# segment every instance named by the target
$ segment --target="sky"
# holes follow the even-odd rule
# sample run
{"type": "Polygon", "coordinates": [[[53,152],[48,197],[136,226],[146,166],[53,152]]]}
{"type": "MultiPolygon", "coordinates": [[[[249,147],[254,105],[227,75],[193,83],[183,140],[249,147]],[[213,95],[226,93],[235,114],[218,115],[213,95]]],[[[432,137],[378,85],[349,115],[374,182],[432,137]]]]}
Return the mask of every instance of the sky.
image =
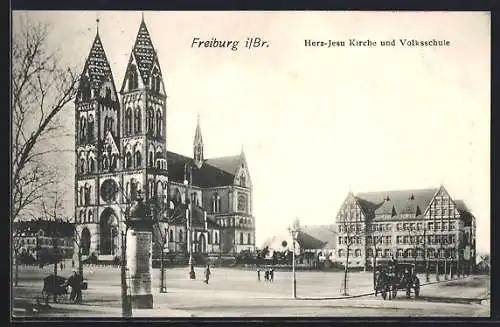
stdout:
{"type": "MultiPolygon", "coordinates": [[[[333,224],[338,209],[349,191],[358,192],[436,187],[443,184],[453,198],[464,200],[477,219],[478,251],[489,251],[490,243],[490,15],[483,12],[164,12],[146,12],[144,18],[158,54],[167,94],[167,142],[170,151],[191,155],[196,119],[200,115],[205,157],[236,155],[244,148],[253,185],[253,213],[256,218],[257,247],[268,238],[281,232],[298,217],[302,225],[333,224]],[[351,38],[376,41],[397,39],[450,40],[449,47],[375,47],[305,47],[305,40],[347,40],[351,38]],[[193,39],[210,40],[214,37],[218,40],[240,40],[239,48],[236,52],[226,48],[191,48],[193,39]],[[247,37],[258,37],[269,42],[269,47],[246,49],[243,44],[247,37]]],[[[59,54],[62,62],[81,71],[96,33],[96,18],[99,17],[99,33],[119,90],[141,20],[141,12],[127,11],[99,12],[52,12],[13,12],[13,27],[15,32],[18,17],[24,16],[33,21],[49,22],[52,26],[48,43],[59,54]]],[[[58,163],[66,177],[68,216],[73,213],[73,157],[71,153],[58,163]]],[[[74,123],[74,107],[69,105],[59,117],[71,131],[74,123]]],[[[75,139],[69,137],[57,140],[64,147],[73,148],[75,139]]]]}

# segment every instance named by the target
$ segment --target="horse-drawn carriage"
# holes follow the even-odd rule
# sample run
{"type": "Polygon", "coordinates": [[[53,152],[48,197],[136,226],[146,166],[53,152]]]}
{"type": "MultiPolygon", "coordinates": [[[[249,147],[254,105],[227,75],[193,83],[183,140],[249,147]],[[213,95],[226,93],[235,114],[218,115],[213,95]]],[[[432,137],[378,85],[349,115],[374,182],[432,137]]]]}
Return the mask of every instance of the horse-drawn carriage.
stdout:
{"type": "Polygon", "coordinates": [[[389,294],[389,299],[397,297],[397,290],[406,290],[406,297],[410,297],[413,289],[416,297],[418,297],[420,292],[420,281],[415,272],[415,264],[401,264],[395,263],[393,264],[389,264],[377,267],[375,283],[375,297],[380,293],[383,299],[386,300],[389,294]]]}
{"type": "MultiPolygon", "coordinates": [[[[63,277],[52,274],[44,278],[43,282],[42,297],[47,304],[50,296],[53,296],[55,302],[58,302],[58,299],[65,298],[68,293],[68,288],[70,287],[68,279],[63,277]]],[[[86,280],[80,281],[80,290],[87,290],[88,284],[86,280]]]]}
{"type": "Polygon", "coordinates": [[[55,302],[60,297],[65,296],[68,292],[68,288],[67,281],[64,277],[58,276],[52,274],[44,278],[43,283],[42,295],[47,304],[49,300],[49,296],[54,296],[55,302]]]}

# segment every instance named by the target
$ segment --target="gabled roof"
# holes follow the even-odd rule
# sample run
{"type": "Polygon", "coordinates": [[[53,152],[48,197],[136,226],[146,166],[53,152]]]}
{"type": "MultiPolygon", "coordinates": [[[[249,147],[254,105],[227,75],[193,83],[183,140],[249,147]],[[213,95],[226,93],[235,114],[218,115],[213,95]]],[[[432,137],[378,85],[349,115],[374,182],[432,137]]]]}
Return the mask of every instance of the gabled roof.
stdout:
{"type": "Polygon", "coordinates": [[[378,214],[385,215],[390,215],[392,216],[394,209],[394,205],[390,199],[391,198],[388,198],[382,202],[375,210],[375,214],[378,215],[378,214]]]}
{"type": "Polygon", "coordinates": [[[438,189],[434,188],[430,188],[426,189],[398,190],[386,191],[368,192],[358,193],[356,197],[360,205],[365,210],[373,215],[378,207],[383,204],[384,199],[388,197],[391,200],[388,202],[393,204],[397,214],[399,214],[409,207],[408,200],[413,194],[414,202],[413,206],[418,207],[423,213],[432,200],[438,189]]]}
{"type": "Polygon", "coordinates": [[[236,173],[238,168],[239,168],[241,160],[241,156],[240,155],[237,155],[233,156],[228,156],[212,158],[206,160],[207,163],[234,176],[236,173]]]}
{"type": "Polygon", "coordinates": [[[307,226],[301,226],[301,232],[308,235],[321,242],[322,244],[321,248],[325,248],[330,249],[336,248],[337,238],[337,233],[335,230],[333,225],[319,225],[307,226]]]}
{"type": "Polygon", "coordinates": [[[231,174],[212,165],[206,161],[199,169],[194,166],[193,159],[173,152],[167,151],[167,163],[169,180],[175,182],[180,183],[184,183],[185,165],[187,164],[193,166],[192,175],[193,180],[192,181],[194,186],[205,187],[212,187],[233,185],[234,181],[234,174],[231,174]]]}
{"type": "Polygon", "coordinates": [[[112,71],[110,66],[106,55],[100,38],[99,33],[97,33],[86,61],[84,68],[83,73],[88,73],[89,78],[90,86],[96,93],[99,91],[102,84],[107,77],[114,84],[112,75],[112,71]]]}

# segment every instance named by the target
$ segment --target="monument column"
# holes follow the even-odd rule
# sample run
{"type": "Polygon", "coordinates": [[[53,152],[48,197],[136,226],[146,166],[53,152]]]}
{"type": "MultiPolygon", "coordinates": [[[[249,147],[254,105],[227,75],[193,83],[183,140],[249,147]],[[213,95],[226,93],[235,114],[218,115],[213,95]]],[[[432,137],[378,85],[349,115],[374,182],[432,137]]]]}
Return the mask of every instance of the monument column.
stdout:
{"type": "Polygon", "coordinates": [[[138,194],[137,200],[130,210],[130,214],[126,224],[128,228],[126,238],[126,259],[129,276],[130,300],[133,308],[138,309],[153,309],[153,300],[151,283],[152,265],[152,237],[153,221],[148,207],[143,201],[141,194],[138,194]]]}

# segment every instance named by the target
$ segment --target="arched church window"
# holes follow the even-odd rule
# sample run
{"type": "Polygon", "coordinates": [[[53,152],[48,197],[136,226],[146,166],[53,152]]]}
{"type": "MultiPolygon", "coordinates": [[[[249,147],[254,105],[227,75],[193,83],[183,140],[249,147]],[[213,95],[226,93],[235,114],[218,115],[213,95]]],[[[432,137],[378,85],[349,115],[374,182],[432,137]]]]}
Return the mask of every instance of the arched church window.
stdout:
{"type": "Polygon", "coordinates": [[[127,152],[125,158],[125,164],[126,168],[131,168],[132,166],[132,156],[130,152],[127,152]]]}
{"type": "Polygon", "coordinates": [[[152,107],[151,106],[148,110],[148,122],[147,120],[148,126],[148,133],[153,133],[154,129],[154,112],[152,107]]]}
{"type": "Polygon", "coordinates": [[[80,174],[84,174],[85,172],[85,159],[83,158],[80,159],[79,170],[80,174]]]}
{"type": "Polygon", "coordinates": [[[141,154],[139,150],[136,150],[135,155],[135,166],[136,168],[140,168],[142,163],[142,159],[141,154]]]}
{"type": "Polygon", "coordinates": [[[239,244],[245,244],[243,242],[244,238],[243,237],[243,233],[241,232],[240,231],[239,242],[240,240],[239,244]]]}
{"type": "Polygon", "coordinates": [[[102,169],[104,170],[108,170],[109,168],[109,160],[107,156],[104,156],[102,162],[102,169]]]}
{"type": "Polygon", "coordinates": [[[126,134],[129,135],[132,133],[132,112],[131,108],[127,108],[125,120],[126,130],[126,134]]]}
{"type": "Polygon", "coordinates": [[[117,156],[116,154],[112,154],[111,164],[111,168],[112,170],[116,170],[117,168],[117,156]]]}
{"type": "Polygon", "coordinates": [[[251,235],[249,232],[247,235],[247,244],[251,244],[251,235]]]}
{"type": "Polygon", "coordinates": [[[79,202],[80,206],[83,206],[84,192],[84,188],[85,187],[81,186],[79,192],[79,202]]]}
{"type": "Polygon", "coordinates": [[[155,79],[155,91],[158,93],[160,93],[161,89],[161,80],[159,76],[156,76],[155,79]]]}
{"type": "Polygon", "coordinates": [[[91,188],[92,187],[87,184],[85,184],[85,192],[84,203],[85,205],[89,205],[90,203],[91,188]]]}
{"type": "Polygon", "coordinates": [[[86,121],[85,117],[81,117],[80,120],[80,139],[81,143],[85,142],[86,134],[86,121]]]}
{"type": "Polygon", "coordinates": [[[89,114],[88,127],[88,137],[89,141],[93,141],[94,137],[94,119],[92,113],[90,116],[89,114]]]}
{"type": "Polygon", "coordinates": [[[138,106],[135,110],[135,119],[134,123],[135,129],[135,133],[140,133],[141,131],[141,111],[139,107],[138,106]]]}
{"type": "Polygon", "coordinates": [[[156,116],[156,126],[157,136],[160,137],[162,136],[162,114],[160,110],[158,108],[156,116]]]}
{"type": "Polygon", "coordinates": [[[132,201],[135,200],[136,200],[137,195],[138,183],[134,180],[136,179],[132,179],[131,181],[130,188],[130,197],[132,201]]]}
{"type": "Polygon", "coordinates": [[[129,73],[128,86],[129,90],[137,89],[138,87],[138,76],[134,65],[131,65],[129,73]]]}
{"type": "Polygon", "coordinates": [[[111,91],[110,87],[106,87],[105,94],[105,100],[109,102],[111,101],[111,91]]]}
{"type": "Polygon", "coordinates": [[[154,157],[153,159],[154,155],[152,151],[150,152],[149,153],[149,160],[148,165],[149,167],[153,167],[154,165],[154,157]]]}

